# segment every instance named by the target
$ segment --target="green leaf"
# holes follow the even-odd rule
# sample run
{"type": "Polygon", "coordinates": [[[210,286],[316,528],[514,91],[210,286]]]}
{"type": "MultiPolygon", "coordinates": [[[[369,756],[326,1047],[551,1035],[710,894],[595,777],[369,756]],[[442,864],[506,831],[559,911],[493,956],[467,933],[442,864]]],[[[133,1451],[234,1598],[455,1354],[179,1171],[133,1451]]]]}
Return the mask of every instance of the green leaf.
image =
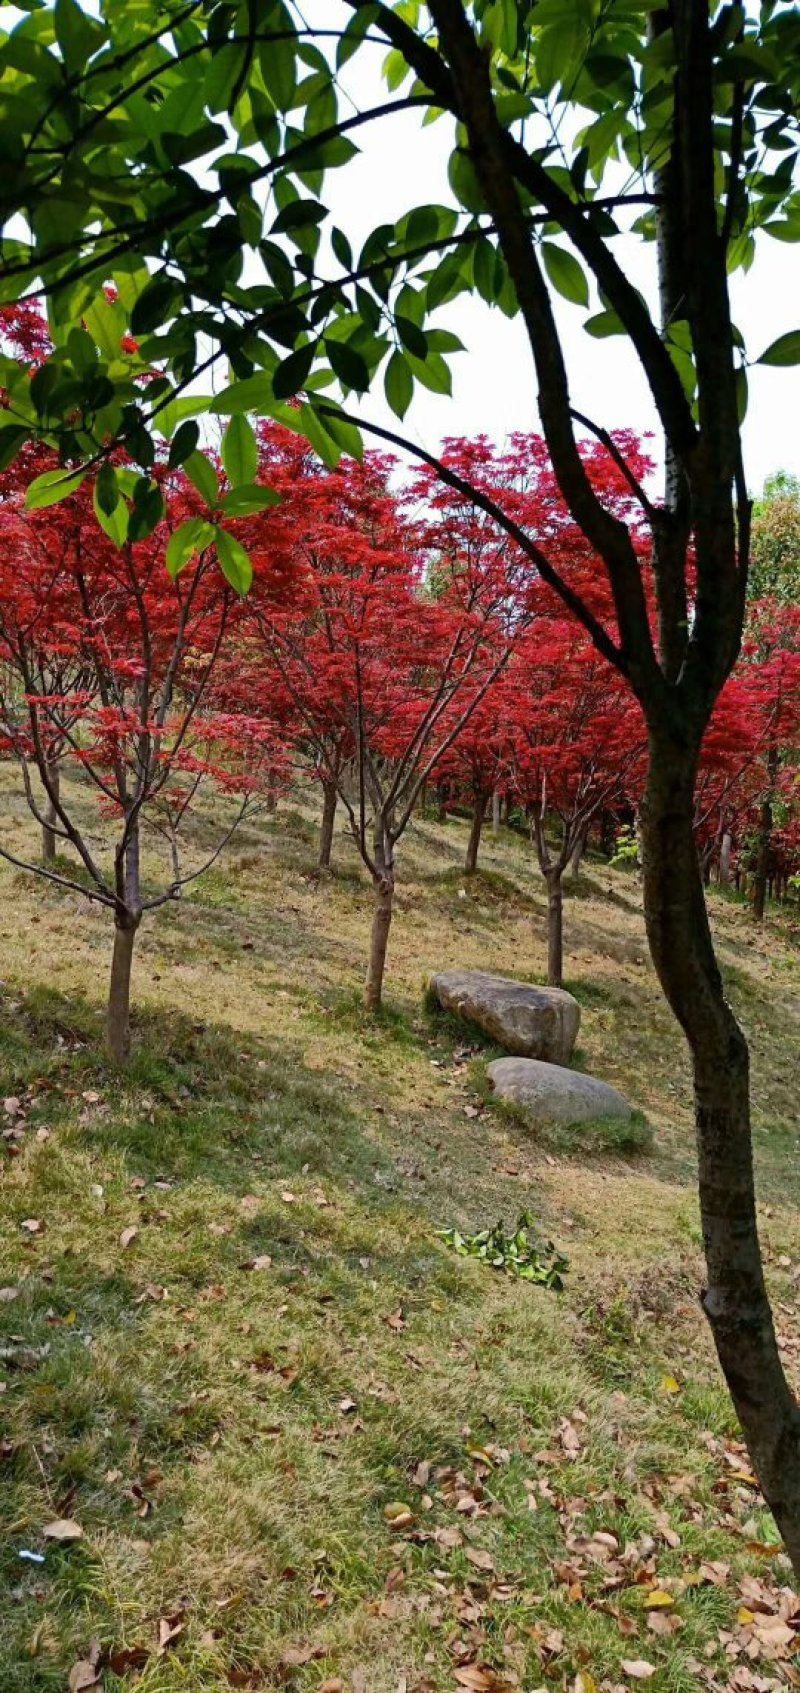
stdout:
{"type": "Polygon", "coordinates": [[[25,504],[28,509],[43,509],[58,503],[76,491],[80,487],[86,476],[86,470],[72,471],[59,468],[42,473],[27,487],[25,498],[25,504]]]}
{"type": "Polygon", "coordinates": [[[146,477],[140,477],[134,487],[133,504],[128,517],[128,539],[132,542],[138,542],[145,539],[151,534],[163,517],[165,512],[163,496],[160,487],[146,477]]]}
{"type": "Polygon", "coordinates": [[[254,430],[244,414],[238,413],[232,416],[224,435],[222,445],[222,462],[229,481],[233,487],[243,484],[252,484],[258,470],[258,447],[254,430]]]}
{"type": "Polygon", "coordinates": [[[120,499],[120,493],[114,466],[107,460],[101,467],[96,479],[94,492],[95,508],[100,510],[104,515],[110,515],[115,511],[120,499]]]}
{"type": "Polygon", "coordinates": [[[800,363],[800,330],[795,330],[783,334],[770,344],[755,362],[762,365],[779,366],[790,366],[800,363]]]}
{"type": "Polygon", "coordinates": [[[223,496],[219,504],[220,511],[230,517],[246,516],[279,504],[282,496],[275,490],[259,485],[239,485],[223,496]]]}
{"type": "Polygon", "coordinates": [[[181,293],[178,284],[163,272],[152,278],[137,299],[131,311],[130,324],[132,335],[142,335],[150,333],[167,321],[173,314],[173,308],[181,293]]]}
{"type": "Polygon", "coordinates": [[[270,40],[263,43],[259,53],[259,64],[263,81],[268,93],[279,111],[287,111],[292,104],[297,84],[295,53],[296,39],[292,30],[292,20],[282,7],[275,18],[276,8],[270,8],[271,22],[275,21],[276,27],[286,29],[291,38],[270,40]]]}
{"type": "Polygon", "coordinates": [[[183,522],[171,535],[167,545],[165,559],[168,573],[173,580],[196,553],[200,552],[212,543],[217,535],[217,530],[213,524],[199,517],[193,517],[183,522]]]}
{"type": "Polygon", "coordinates": [[[272,415],[275,403],[275,396],[272,379],[268,374],[260,373],[233,383],[214,398],[209,408],[216,415],[232,415],[238,413],[251,411],[257,414],[268,416],[272,415]]]}
{"type": "Polygon", "coordinates": [[[74,0],[55,0],[54,19],[56,39],[66,64],[70,69],[80,67],[97,51],[106,38],[106,32],[102,25],[87,15],[74,0]]]}
{"type": "Polygon", "coordinates": [[[28,431],[24,426],[12,425],[0,428],[0,470],[5,470],[14,460],[28,436],[28,431]]]}
{"type": "Polygon", "coordinates": [[[425,332],[407,316],[397,311],[395,318],[395,323],[399,337],[405,347],[413,356],[423,359],[428,355],[428,342],[425,332]]]}
{"type": "Polygon", "coordinates": [[[272,380],[272,389],[276,399],[290,399],[305,385],[313,363],[315,352],[315,343],[311,342],[297,349],[278,365],[272,380]]]}
{"type": "Polygon", "coordinates": [[[328,338],[325,342],[325,349],[333,372],[345,387],[361,392],[367,391],[370,384],[370,375],[369,368],[364,358],[350,345],[328,338]]]}
{"type": "Polygon", "coordinates": [[[216,544],[217,555],[224,577],[237,593],[242,596],[247,593],[252,583],[253,573],[250,558],[244,546],[234,537],[227,532],[221,530],[217,533],[216,544]]]}
{"type": "Polygon", "coordinates": [[[587,279],[581,266],[572,253],[548,241],[542,241],[540,248],[546,271],[552,284],[562,296],[573,303],[589,307],[589,289],[587,279]]]}
{"type": "Polygon", "coordinates": [[[395,415],[402,420],[407,412],[413,396],[414,379],[408,362],[399,351],[394,351],[389,359],[384,376],[384,385],[387,401],[395,415]]]}
{"type": "Polygon", "coordinates": [[[185,420],[177,429],[170,444],[168,459],[168,468],[173,469],[180,467],[191,454],[196,450],[199,439],[199,428],[196,422],[192,420],[185,420]]]}
{"type": "Polygon", "coordinates": [[[604,310],[585,321],[584,328],[588,333],[597,338],[605,338],[617,334],[625,333],[624,327],[621,321],[612,310],[604,310]]]}
{"type": "Polygon", "coordinates": [[[219,484],[217,474],[207,457],[199,451],[194,451],[185,461],[183,467],[193,486],[210,507],[216,506],[219,494],[219,484]]]}
{"type": "Polygon", "coordinates": [[[96,480],[93,495],[93,504],[95,515],[100,526],[118,549],[122,547],[128,538],[129,513],[126,504],[120,496],[115,472],[111,464],[104,464],[96,480]],[[110,476],[103,476],[107,472],[111,472],[110,476]]]}

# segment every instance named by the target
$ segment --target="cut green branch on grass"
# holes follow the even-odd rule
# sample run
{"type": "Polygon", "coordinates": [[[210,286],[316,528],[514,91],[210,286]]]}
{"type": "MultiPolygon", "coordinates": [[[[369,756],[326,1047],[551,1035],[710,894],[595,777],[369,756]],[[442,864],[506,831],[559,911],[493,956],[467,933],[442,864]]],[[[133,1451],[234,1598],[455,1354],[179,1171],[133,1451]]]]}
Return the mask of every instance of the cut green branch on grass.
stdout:
{"type": "Polygon", "coordinates": [[[455,1228],[437,1231],[439,1237],[459,1255],[474,1257],[494,1268],[555,1291],[562,1291],[564,1284],[563,1278],[568,1268],[568,1259],[549,1241],[543,1242],[533,1234],[534,1220],[529,1212],[525,1211],[519,1215],[514,1232],[508,1233],[502,1219],[492,1228],[465,1237],[455,1228]]]}

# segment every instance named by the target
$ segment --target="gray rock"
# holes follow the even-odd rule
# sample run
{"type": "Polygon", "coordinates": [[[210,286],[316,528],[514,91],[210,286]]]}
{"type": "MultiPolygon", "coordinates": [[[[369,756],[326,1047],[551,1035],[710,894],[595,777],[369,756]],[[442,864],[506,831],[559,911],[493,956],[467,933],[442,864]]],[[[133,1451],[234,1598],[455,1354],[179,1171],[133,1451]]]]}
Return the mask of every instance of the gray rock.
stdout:
{"type": "Polygon", "coordinates": [[[580,1024],[580,1006],[570,994],[560,989],[533,986],[486,972],[454,970],[434,975],[431,984],[443,1009],[469,1018],[511,1053],[560,1065],[569,1064],[580,1024]]]}
{"type": "Polygon", "coordinates": [[[512,1100],[528,1109],[538,1122],[568,1125],[599,1118],[631,1119],[632,1110],[624,1098],[613,1086],[586,1074],[565,1069],[560,1065],[522,1058],[502,1058],[488,1065],[488,1074],[494,1089],[499,1097],[512,1100]]]}

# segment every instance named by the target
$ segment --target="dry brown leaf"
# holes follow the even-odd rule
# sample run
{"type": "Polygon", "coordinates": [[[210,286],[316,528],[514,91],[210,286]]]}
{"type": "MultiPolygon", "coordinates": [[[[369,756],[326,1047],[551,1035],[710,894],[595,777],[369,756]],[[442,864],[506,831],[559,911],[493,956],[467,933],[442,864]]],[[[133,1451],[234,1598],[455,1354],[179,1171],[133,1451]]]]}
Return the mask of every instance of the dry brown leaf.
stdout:
{"type": "Polygon", "coordinates": [[[73,1542],[83,1537],[83,1530],[77,1522],[71,1519],[63,1518],[55,1520],[44,1526],[42,1533],[45,1538],[64,1543],[73,1542]]]}
{"type": "Polygon", "coordinates": [[[69,1693],[86,1693],[86,1690],[100,1687],[99,1653],[97,1658],[87,1658],[76,1662],[70,1670],[68,1677],[68,1684],[69,1693]]]}
{"type": "Polygon", "coordinates": [[[455,1667],[454,1674],[456,1681],[461,1685],[471,1689],[477,1690],[477,1693],[483,1693],[491,1687],[491,1678],[478,1666],[473,1664],[455,1667]]]}
{"type": "Polygon", "coordinates": [[[138,1227],[132,1225],[127,1227],[120,1233],[119,1240],[119,1245],[124,1249],[129,1247],[137,1237],[139,1232],[138,1227]]]}
{"type": "Polygon", "coordinates": [[[129,1647],[112,1648],[108,1654],[108,1665],[116,1676],[124,1676],[128,1671],[143,1668],[150,1658],[150,1649],[143,1645],[134,1645],[129,1647]]]}
{"type": "Polygon", "coordinates": [[[465,1550],[465,1557],[477,1568],[486,1571],[494,1571],[495,1565],[491,1555],[486,1551],[481,1549],[468,1546],[465,1550]]]}
{"type": "Polygon", "coordinates": [[[649,1680],[656,1672],[654,1665],[643,1659],[622,1660],[621,1667],[626,1676],[635,1680],[649,1680]]]}
{"type": "Polygon", "coordinates": [[[322,1658],[325,1654],[325,1649],[320,1646],[306,1646],[302,1647],[287,1647],[282,1654],[279,1661],[282,1667],[289,1668],[302,1667],[311,1662],[322,1658]]]}
{"type": "Polygon", "coordinates": [[[184,1631],[185,1623],[185,1617],[182,1611],[169,1616],[160,1618],[158,1625],[158,1644],[160,1652],[167,1650],[184,1631]]]}
{"type": "Polygon", "coordinates": [[[45,1224],[41,1219],[28,1218],[21,1221],[20,1226],[27,1234],[34,1235],[43,1232],[45,1224]]]}

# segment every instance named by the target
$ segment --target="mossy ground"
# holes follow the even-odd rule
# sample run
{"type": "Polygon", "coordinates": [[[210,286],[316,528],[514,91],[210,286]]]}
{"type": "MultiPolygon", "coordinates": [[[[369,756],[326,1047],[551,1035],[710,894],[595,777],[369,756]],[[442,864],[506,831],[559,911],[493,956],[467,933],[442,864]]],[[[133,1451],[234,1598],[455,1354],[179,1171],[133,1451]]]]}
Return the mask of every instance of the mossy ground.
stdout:
{"type": "MultiPolygon", "coordinates": [[[[7,1107],[0,1267],[2,1342],[2,1693],[57,1693],[96,1637],[106,1693],[205,1693],[234,1686],[365,1693],[633,1686],[622,1662],[651,1663],[653,1693],[728,1686],[737,1664],[779,1684],[792,1666],[771,1656],[741,1618],[742,1578],[762,1579],[771,1593],[790,1579],[744,1460],[695,1296],[701,1281],[688,1063],[647,959],[636,878],[591,860],[565,910],[568,984],[584,1006],[578,1062],[624,1090],[655,1134],[634,1152],[594,1135],[547,1141],[484,1099],[476,1066],[485,1055],[458,1025],[425,1009],[424,982],[432,969],[476,965],[542,979],[545,906],[524,841],[507,831],[484,842],[483,871],[466,881],[459,871],[468,826],[420,821],[403,842],[384,1014],[369,1020],[359,1002],[370,899],[350,845],[338,834],[333,876],[315,873],[312,808],[301,799],[243,833],[227,858],[183,901],[144,924],[135,960],[135,1055],[124,1077],[106,1067],[100,1044],[110,925],[81,899],[0,867],[0,1099],[7,1107]],[[571,1258],[566,1292],[556,1296],[453,1256],[435,1231],[454,1224],[467,1233],[526,1209],[571,1258]],[[84,1538],[65,1547],[43,1539],[42,1526],[60,1516],[79,1521],[84,1538]]],[[[713,896],[713,917],[730,992],[752,1041],[758,1171],[768,1272],[790,1370],[798,1347],[796,1240],[800,951],[791,916],[772,917],[762,935],[736,901],[713,896]]],[[[36,849],[20,813],[14,839],[36,849]]]]}

